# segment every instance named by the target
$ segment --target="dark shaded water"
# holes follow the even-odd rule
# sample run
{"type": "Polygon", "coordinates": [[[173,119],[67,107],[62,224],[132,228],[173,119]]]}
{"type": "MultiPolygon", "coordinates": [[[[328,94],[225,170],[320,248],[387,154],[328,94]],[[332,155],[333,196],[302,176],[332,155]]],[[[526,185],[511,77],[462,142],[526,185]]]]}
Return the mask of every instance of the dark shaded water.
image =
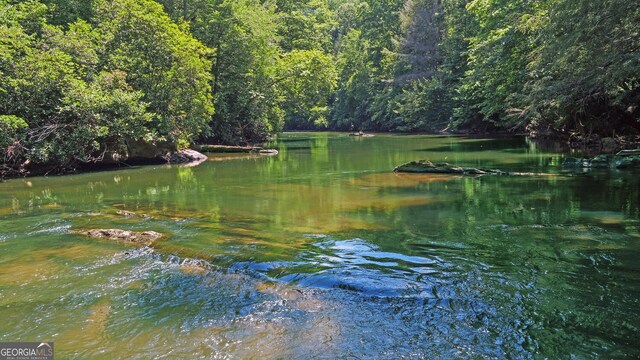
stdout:
{"type": "Polygon", "coordinates": [[[524,358],[640,358],[640,176],[632,172],[564,173],[559,166],[564,155],[545,152],[523,138],[473,139],[425,136],[381,136],[357,139],[340,134],[284,134],[275,145],[281,150],[277,157],[219,156],[197,167],[148,167],[63,177],[21,179],[0,183],[0,330],[0,341],[55,340],[59,358],[524,358]],[[556,176],[474,177],[392,174],[391,168],[416,158],[512,171],[552,173],[556,176]],[[113,228],[160,231],[170,235],[152,248],[134,248],[70,234],[70,229],[113,228]],[[133,211],[140,216],[119,216],[118,210],[133,211]]]}

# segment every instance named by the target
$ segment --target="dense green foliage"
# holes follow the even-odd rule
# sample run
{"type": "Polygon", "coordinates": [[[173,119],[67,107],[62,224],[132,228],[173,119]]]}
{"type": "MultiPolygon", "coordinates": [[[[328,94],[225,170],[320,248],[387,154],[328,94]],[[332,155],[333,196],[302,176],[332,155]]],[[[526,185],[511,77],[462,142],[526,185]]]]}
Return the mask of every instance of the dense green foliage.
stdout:
{"type": "MultiPolygon", "coordinates": [[[[573,133],[606,135],[636,133],[640,130],[640,10],[637,1],[623,0],[590,1],[568,0],[406,0],[399,12],[397,26],[381,31],[387,22],[363,24],[341,42],[338,64],[347,64],[339,69],[342,76],[332,117],[332,125],[336,128],[356,127],[370,130],[433,131],[450,128],[475,132],[498,129],[549,133],[573,133]],[[370,44],[392,38],[392,44],[382,42],[385,51],[376,53],[370,44]],[[379,32],[364,32],[367,26],[376,26],[379,32]]],[[[393,13],[399,4],[386,4],[388,14],[393,13]]],[[[363,1],[363,9],[371,9],[363,1]]]]}
{"type": "Polygon", "coordinates": [[[195,141],[235,144],[256,142],[284,129],[314,129],[435,132],[444,129],[478,132],[490,130],[527,131],[543,134],[623,134],[640,132],[640,6],[633,0],[335,0],[0,0],[0,152],[3,157],[1,174],[25,172],[37,166],[51,170],[68,170],[82,163],[123,159],[133,144],[162,144],[179,149],[195,141]]]}
{"type": "Polygon", "coordinates": [[[91,18],[83,19],[84,12],[61,25],[48,24],[48,17],[57,13],[38,1],[4,1],[0,21],[1,41],[0,84],[0,109],[3,130],[0,142],[0,149],[5,156],[4,172],[26,171],[27,167],[36,165],[47,170],[65,170],[83,162],[103,161],[107,157],[126,153],[128,142],[142,141],[151,143],[161,141],[183,147],[204,128],[206,121],[213,111],[209,75],[210,62],[205,58],[210,51],[190,36],[186,28],[181,28],[170,20],[160,5],[152,1],[113,0],[93,2],[91,18]]]}
{"type": "Polygon", "coordinates": [[[268,135],[282,130],[286,121],[298,121],[302,123],[322,123],[328,110],[327,102],[334,88],[335,72],[331,57],[325,50],[330,47],[330,38],[322,17],[328,12],[321,1],[299,2],[276,2],[253,0],[159,0],[176,23],[188,23],[194,36],[213,50],[212,83],[216,113],[208,122],[210,126],[201,140],[231,144],[255,142],[264,139],[268,135]]]}

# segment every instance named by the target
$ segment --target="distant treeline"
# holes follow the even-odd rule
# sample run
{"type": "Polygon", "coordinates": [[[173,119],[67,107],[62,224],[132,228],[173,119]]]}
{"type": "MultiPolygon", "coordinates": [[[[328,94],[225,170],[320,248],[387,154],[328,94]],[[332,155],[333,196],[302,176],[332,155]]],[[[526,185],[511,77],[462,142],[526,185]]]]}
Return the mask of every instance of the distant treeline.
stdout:
{"type": "Polygon", "coordinates": [[[105,156],[125,151],[131,143],[162,143],[181,148],[195,142],[238,144],[257,142],[283,129],[316,129],[421,132],[432,132],[446,129],[478,132],[502,130],[570,134],[628,134],[640,131],[640,5],[634,0],[166,0],[0,0],[0,174],[19,173],[38,164],[53,165],[63,171],[82,163],[102,161],[105,156]]]}

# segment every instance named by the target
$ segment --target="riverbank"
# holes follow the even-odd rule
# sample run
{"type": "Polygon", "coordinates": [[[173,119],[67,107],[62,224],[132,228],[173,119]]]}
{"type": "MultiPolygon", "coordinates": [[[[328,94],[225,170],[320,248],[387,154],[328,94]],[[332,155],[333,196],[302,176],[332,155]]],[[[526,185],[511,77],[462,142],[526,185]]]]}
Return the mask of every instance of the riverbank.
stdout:
{"type": "MultiPolygon", "coordinates": [[[[243,153],[273,156],[278,154],[278,150],[265,147],[263,143],[247,146],[238,146],[202,144],[192,146],[196,150],[170,151],[147,151],[141,154],[118,161],[118,157],[100,162],[80,163],[71,168],[63,168],[53,164],[46,164],[37,166],[32,164],[24,164],[18,168],[0,167],[0,180],[25,177],[60,175],[72,174],[119,169],[137,166],[169,164],[196,165],[207,159],[206,155],[201,153],[243,153]],[[185,156],[182,152],[194,152],[185,156]]],[[[436,133],[359,133],[337,132],[330,131],[329,133],[341,134],[354,137],[371,137],[378,135],[390,134],[400,136],[418,136],[422,135],[458,138],[486,139],[525,136],[543,148],[557,152],[573,153],[573,156],[593,158],[599,155],[612,155],[624,150],[628,150],[640,148],[640,136],[631,135],[625,136],[602,137],[598,135],[584,136],[562,134],[558,132],[542,134],[538,133],[529,134],[515,133],[510,133],[502,131],[478,134],[463,131],[457,132],[444,131],[436,133]]],[[[281,134],[296,133],[323,133],[328,131],[288,131],[281,134]]]]}
{"type": "Polygon", "coordinates": [[[207,156],[197,151],[190,149],[184,149],[179,151],[173,151],[163,154],[156,152],[150,153],[147,157],[139,156],[128,158],[124,161],[114,161],[111,159],[98,162],[82,163],[78,163],[77,166],[70,168],[64,168],[54,164],[31,165],[28,161],[17,169],[11,169],[5,165],[4,171],[0,171],[0,180],[25,177],[74,174],[78,173],[110,170],[124,168],[129,168],[134,166],[168,164],[174,164],[195,166],[207,160],[207,156]]]}

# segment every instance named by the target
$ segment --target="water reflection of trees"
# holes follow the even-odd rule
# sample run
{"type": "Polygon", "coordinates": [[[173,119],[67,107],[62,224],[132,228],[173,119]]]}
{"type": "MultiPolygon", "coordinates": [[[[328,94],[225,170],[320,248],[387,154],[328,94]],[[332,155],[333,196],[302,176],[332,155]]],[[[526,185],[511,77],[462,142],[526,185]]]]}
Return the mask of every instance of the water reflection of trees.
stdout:
{"type": "Polygon", "coordinates": [[[35,178],[29,187],[19,180],[0,184],[0,217],[49,214],[100,213],[100,217],[69,216],[74,226],[110,226],[157,227],[173,234],[162,249],[207,257],[221,255],[227,263],[246,261],[254,263],[296,260],[316,241],[303,234],[328,234],[337,239],[363,239],[383,252],[443,259],[449,266],[448,273],[427,273],[425,277],[449,276],[444,283],[467,298],[481,297],[485,304],[499,304],[490,309],[514,319],[525,316],[531,322],[525,332],[541,346],[549,346],[565,355],[549,329],[562,327],[564,343],[581,346],[590,335],[610,344],[620,344],[633,338],[633,330],[640,327],[637,320],[617,321],[621,319],[640,319],[635,303],[640,296],[637,281],[640,227],[640,180],[634,173],[606,172],[575,176],[528,177],[495,177],[404,176],[391,173],[393,166],[418,158],[524,171],[557,171],[561,155],[545,153],[530,142],[504,140],[496,145],[488,140],[416,137],[383,137],[355,140],[344,136],[307,134],[301,140],[279,143],[279,157],[255,157],[207,163],[195,168],[151,167],[49,179],[35,178]],[[120,208],[151,215],[152,220],[105,216],[120,208]]]}
{"type": "MultiPolygon", "coordinates": [[[[640,269],[637,263],[640,250],[631,232],[638,232],[639,183],[632,174],[601,174],[568,178],[507,178],[499,177],[463,178],[446,182],[431,183],[418,189],[428,193],[447,194],[442,201],[397,209],[388,221],[402,227],[404,231],[382,232],[373,236],[373,241],[382,248],[418,255],[435,254],[453,259],[462,272],[476,272],[479,263],[488,266],[482,271],[484,289],[476,296],[504,301],[502,311],[515,317],[526,315],[530,322],[528,333],[535,342],[534,346],[545,352],[568,355],[570,351],[558,345],[558,336],[567,344],[571,344],[602,354],[602,346],[586,341],[594,336],[600,342],[619,349],[621,355],[630,350],[623,345],[633,338],[633,332],[640,324],[636,321],[621,324],[618,320],[640,315],[632,300],[640,295],[636,274],[640,269]],[[509,297],[520,293],[519,309],[511,308],[516,300],[509,297]]],[[[397,191],[417,192],[406,188],[397,191]]]]}

